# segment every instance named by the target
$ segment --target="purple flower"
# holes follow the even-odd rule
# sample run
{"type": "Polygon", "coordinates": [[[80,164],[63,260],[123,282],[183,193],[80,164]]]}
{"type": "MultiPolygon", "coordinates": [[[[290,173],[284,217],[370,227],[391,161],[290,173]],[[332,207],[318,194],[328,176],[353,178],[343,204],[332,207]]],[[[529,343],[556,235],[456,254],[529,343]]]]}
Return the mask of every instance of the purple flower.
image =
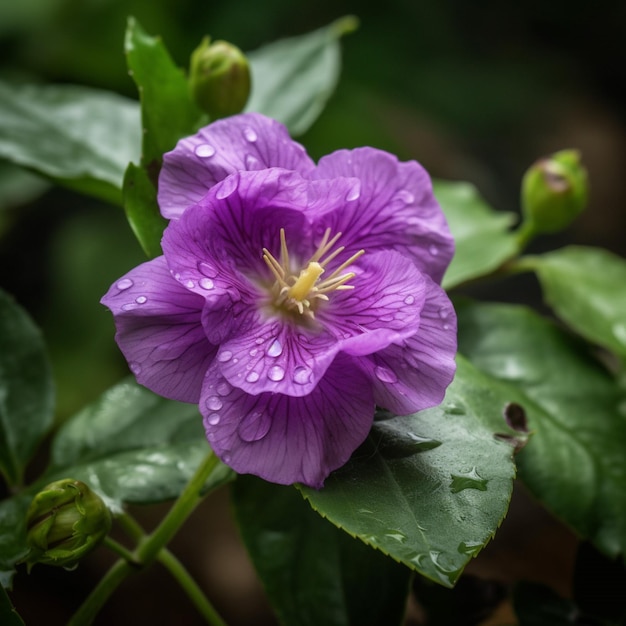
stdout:
{"type": "Polygon", "coordinates": [[[402,163],[388,153],[370,148],[338,151],[321,159],[317,166],[279,123],[257,114],[244,114],[219,121],[182,140],[165,158],[159,181],[159,203],[163,215],[171,220],[162,238],[163,256],[144,263],[117,281],[102,300],[115,316],[118,343],[139,383],[166,397],[199,404],[209,442],[217,455],[239,473],[253,473],[278,484],[303,483],[320,488],[326,476],[344,463],[369,434],[376,404],[402,416],[440,403],[455,371],[456,319],[452,305],[439,284],[453,253],[453,242],[426,172],[415,162],[402,163]]]}

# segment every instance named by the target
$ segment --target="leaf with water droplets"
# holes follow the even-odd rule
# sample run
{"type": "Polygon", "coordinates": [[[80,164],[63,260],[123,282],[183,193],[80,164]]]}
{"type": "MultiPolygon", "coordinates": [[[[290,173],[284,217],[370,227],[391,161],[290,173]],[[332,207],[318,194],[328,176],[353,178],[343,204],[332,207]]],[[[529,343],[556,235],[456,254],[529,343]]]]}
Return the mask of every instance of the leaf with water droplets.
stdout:
{"type": "Polygon", "coordinates": [[[607,251],[599,249],[571,246],[540,256],[524,259],[524,263],[536,271],[544,291],[546,301],[554,310],[558,316],[583,337],[602,346],[626,359],[626,272],[626,260],[607,251]]]}
{"type": "Polygon", "coordinates": [[[457,306],[459,321],[459,348],[487,377],[486,386],[504,385],[519,396],[515,402],[523,408],[532,437],[516,458],[520,477],[532,492],[548,509],[568,523],[580,534],[591,539],[602,551],[612,556],[626,552],[626,427],[626,397],[614,379],[592,357],[586,345],[524,307],[464,303],[457,306]]]}
{"type": "Polygon", "coordinates": [[[488,274],[495,270],[507,260],[515,256],[519,251],[516,238],[509,230],[515,219],[513,214],[494,211],[481,197],[473,185],[462,182],[434,181],[433,185],[435,195],[442,207],[455,240],[455,254],[443,280],[443,288],[450,289],[462,283],[488,274]]]}
{"type": "MultiPolygon", "coordinates": [[[[233,487],[233,502],[244,542],[263,583],[268,597],[284,626],[371,626],[400,624],[404,613],[410,571],[344,533],[315,513],[294,488],[274,485],[249,476],[239,476],[233,487]]],[[[386,529],[390,541],[401,543],[404,537],[393,525],[386,529]]]]}
{"type": "Polygon", "coordinates": [[[512,460],[513,446],[493,438],[496,432],[516,433],[508,428],[502,416],[503,409],[508,403],[519,400],[519,395],[493,383],[460,357],[457,373],[443,403],[438,407],[405,417],[397,417],[381,411],[366,443],[356,451],[347,465],[333,473],[320,491],[302,487],[302,493],[319,513],[341,528],[431,579],[446,586],[452,586],[469,560],[487,543],[498,527],[507,511],[515,470],[512,460]],[[471,550],[460,550],[458,546],[471,546],[471,550]]]}

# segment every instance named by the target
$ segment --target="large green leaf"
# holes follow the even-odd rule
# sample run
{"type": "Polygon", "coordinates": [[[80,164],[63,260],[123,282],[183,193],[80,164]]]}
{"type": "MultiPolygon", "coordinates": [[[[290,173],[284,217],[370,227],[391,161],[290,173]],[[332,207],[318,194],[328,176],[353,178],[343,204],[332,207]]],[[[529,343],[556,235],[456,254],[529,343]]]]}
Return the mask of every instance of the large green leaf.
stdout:
{"type": "Polygon", "coordinates": [[[362,626],[390,626],[401,623],[407,595],[410,570],[402,566],[344,533],[315,513],[294,488],[274,485],[252,477],[241,476],[234,484],[233,495],[237,518],[245,544],[265,587],[268,596],[282,624],[290,626],[348,626],[355,624],[362,626]]]}
{"type": "Polygon", "coordinates": [[[263,113],[285,124],[293,136],[303,134],[318,117],[335,88],[339,78],[341,54],[338,40],[342,35],[352,32],[358,26],[354,17],[345,17],[323,28],[302,36],[279,40],[248,54],[252,77],[252,92],[245,110],[263,113]]]}
{"type": "Polygon", "coordinates": [[[494,381],[498,380],[522,393],[522,400],[533,434],[530,442],[518,457],[519,476],[543,504],[584,536],[588,537],[603,551],[613,556],[626,550],[626,414],[626,400],[614,381],[588,354],[586,347],[524,307],[497,305],[462,305],[457,308],[459,315],[459,350],[494,381]]]}
{"type": "Polygon", "coordinates": [[[512,460],[512,446],[495,438],[494,434],[507,431],[501,412],[509,402],[518,401],[520,395],[492,381],[459,358],[457,374],[441,406],[405,417],[392,417],[376,422],[368,439],[345,466],[331,475],[322,490],[302,488],[303,493],[318,512],[343,529],[435,581],[451,587],[467,563],[492,537],[507,511],[515,470],[512,460]]]}
{"type": "Polygon", "coordinates": [[[546,300],[559,317],[584,337],[626,358],[626,260],[601,249],[578,247],[568,247],[543,255],[525,259],[524,263],[536,271],[543,288],[546,300]]]}
{"type": "Polygon", "coordinates": [[[148,169],[152,179],[156,184],[156,177],[163,153],[172,149],[180,138],[190,135],[197,130],[203,116],[191,98],[188,83],[183,71],[175,65],[160,38],[150,36],[145,32],[134,18],[129,18],[125,38],[125,50],[129,72],[137,86],[140,95],[143,131],[142,165],[148,169]]]}
{"type": "Polygon", "coordinates": [[[461,182],[434,181],[434,192],[445,214],[455,241],[456,249],[454,258],[444,277],[443,284],[446,289],[452,288],[463,282],[484,276],[494,271],[519,251],[516,237],[509,231],[516,218],[513,214],[494,211],[481,197],[474,186],[469,183],[461,182]]]}
{"type": "Polygon", "coordinates": [[[82,192],[120,204],[122,181],[128,162],[138,159],[141,133],[137,103],[112,93],[83,87],[60,85],[11,85],[0,81],[0,157],[35,171],[82,192]]]}
{"type": "MultiPolygon", "coordinates": [[[[66,422],[53,441],[51,465],[44,478],[47,482],[64,476],[83,480],[104,497],[112,508],[119,507],[122,502],[154,502],[178,496],[210,449],[205,438],[197,406],[164,399],[128,380],[110,389],[97,401],[66,422]]],[[[225,482],[233,477],[232,471],[223,466],[213,474],[207,487],[225,482]]]]}
{"type": "Polygon", "coordinates": [[[13,576],[15,572],[14,565],[27,554],[28,550],[26,543],[26,514],[32,497],[24,495],[19,495],[0,502],[0,584],[4,587],[10,587],[13,576]]]}
{"type": "Polygon", "coordinates": [[[11,485],[21,484],[25,467],[43,436],[47,433],[53,422],[54,392],[51,371],[41,334],[23,309],[16,304],[10,296],[0,290],[0,471],[11,485]]]}
{"type": "Polygon", "coordinates": [[[5,626],[24,626],[24,623],[12,605],[4,588],[0,588],[0,622],[5,626]]]}

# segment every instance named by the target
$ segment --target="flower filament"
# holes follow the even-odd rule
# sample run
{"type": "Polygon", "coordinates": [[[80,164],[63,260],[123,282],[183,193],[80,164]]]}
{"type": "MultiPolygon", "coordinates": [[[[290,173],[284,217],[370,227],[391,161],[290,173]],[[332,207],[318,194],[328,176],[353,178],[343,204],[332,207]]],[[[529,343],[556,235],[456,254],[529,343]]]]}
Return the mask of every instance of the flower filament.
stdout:
{"type": "Polygon", "coordinates": [[[265,247],[263,251],[263,258],[276,280],[273,287],[275,299],[274,304],[290,311],[296,311],[300,314],[313,318],[315,305],[318,300],[329,300],[327,293],[334,291],[353,289],[353,285],[345,284],[355,276],[354,272],[341,273],[366,251],[360,250],[339,266],[326,278],[320,281],[321,275],[325,273],[327,264],[343,251],[346,247],[340,246],[330,252],[341,236],[341,232],[330,238],[330,228],[327,228],[316,251],[299,272],[292,270],[284,229],[280,229],[280,260],[276,259],[265,247]]]}

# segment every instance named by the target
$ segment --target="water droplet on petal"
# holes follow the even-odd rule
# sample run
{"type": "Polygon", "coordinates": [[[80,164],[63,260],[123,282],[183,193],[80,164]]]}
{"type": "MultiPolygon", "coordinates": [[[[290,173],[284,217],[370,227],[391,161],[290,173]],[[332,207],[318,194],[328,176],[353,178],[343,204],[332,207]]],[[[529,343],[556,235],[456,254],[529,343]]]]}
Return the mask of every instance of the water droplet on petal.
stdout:
{"type": "Polygon", "coordinates": [[[246,380],[251,383],[257,382],[259,379],[259,375],[256,371],[252,371],[247,375],[246,380]]]}
{"type": "Polygon", "coordinates": [[[299,366],[294,369],[293,375],[293,381],[297,384],[304,385],[309,383],[311,376],[312,372],[310,368],[303,366],[299,366]]]}
{"type": "Polygon", "coordinates": [[[252,357],[256,356],[258,353],[258,349],[255,348],[249,351],[249,355],[252,357]]]}
{"type": "Polygon", "coordinates": [[[258,137],[256,133],[252,128],[248,127],[246,127],[243,131],[243,135],[246,141],[253,143],[257,141],[258,137]]]}
{"type": "Polygon", "coordinates": [[[210,265],[205,262],[199,262],[197,266],[199,271],[205,276],[210,278],[214,278],[218,275],[218,271],[214,267],[210,265]]]}
{"type": "Polygon", "coordinates": [[[140,364],[137,362],[129,362],[129,367],[132,373],[136,375],[138,375],[142,372],[142,368],[140,364]]]}
{"type": "Polygon", "coordinates": [[[218,353],[217,358],[218,361],[224,363],[224,362],[228,362],[232,357],[232,352],[228,350],[224,350],[224,351],[218,353]]]}
{"type": "Polygon", "coordinates": [[[439,250],[437,246],[433,244],[429,246],[429,252],[432,256],[436,256],[439,254],[439,250]]]}
{"type": "Polygon", "coordinates": [[[392,200],[397,200],[401,202],[406,205],[415,202],[415,197],[411,192],[407,190],[399,190],[395,195],[392,200]]]}
{"type": "Polygon", "coordinates": [[[450,325],[446,323],[442,325],[443,330],[447,330],[446,331],[450,329],[450,325]]]}
{"type": "Polygon", "coordinates": [[[119,290],[125,290],[133,286],[133,281],[129,279],[122,279],[116,285],[119,290]]]}
{"type": "Polygon", "coordinates": [[[228,464],[230,463],[232,458],[231,454],[227,453],[223,453],[222,458],[221,456],[222,461],[226,464],[228,464]]]}
{"type": "Polygon", "coordinates": [[[275,365],[270,367],[267,374],[268,378],[276,383],[284,379],[285,373],[284,369],[280,365],[275,365]]]}
{"type": "Polygon", "coordinates": [[[404,299],[404,303],[408,305],[412,305],[415,301],[415,300],[414,296],[410,295],[405,298],[404,299]]]}
{"type": "Polygon", "coordinates": [[[193,289],[195,285],[194,281],[189,279],[190,280],[186,280],[184,284],[187,288],[192,289],[193,289]]]}
{"type": "Polygon", "coordinates": [[[136,301],[137,304],[143,304],[147,302],[147,297],[145,296],[138,296],[135,301],[136,301]]]}
{"type": "Polygon", "coordinates": [[[444,307],[441,307],[438,312],[439,317],[443,320],[447,319],[449,315],[449,311],[444,307]]]}
{"type": "Polygon", "coordinates": [[[261,165],[258,159],[252,155],[247,155],[245,158],[245,165],[247,170],[252,171],[261,169],[261,165]]]}
{"type": "Polygon", "coordinates": [[[267,355],[271,357],[277,357],[281,355],[283,350],[282,345],[278,339],[275,339],[270,346],[267,351],[267,355]]]}
{"type": "Polygon", "coordinates": [[[232,387],[231,386],[228,382],[224,381],[222,381],[217,385],[216,389],[217,393],[221,396],[227,396],[232,391],[232,387]]]}
{"type": "Polygon", "coordinates": [[[219,424],[220,420],[220,415],[217,413],[212,413],[207,416],[206,421],[209,425],[215,426],[215,425],[219,424]]]}
{"type": "Polygon", "coordinates": [[[236,175],[230,175],[218,184],[218,188],[216,191],[216,199],[222,200],[232,195],[237,188],[238,180],[236,175]]]}
{"type": "Polygon", "coordinates": [[[216,411],[220,410],[222,408],[223,404],[221,400],[218,396],[211,396],[205,402],[206,406],[209,410],[216,411]]]}
{"type": "Polygon", "coordinates": [[[384,367],[376,366],[374,370],[375,375],[381,382],[390,383],[397,383],[398,379],[394,372],[384,367]]]}
{"type": "Polygon", "coordinates": [[[201,278],[199,282],[200,287],[203,289],[207,290],[211,290],[214,286],[214,281],[209,278],[201,278]]]}
{"type": "Polygon", "coordinates": [[[261,337],[257,337],[255,341],[256,344],[259,345],[263,344],[265,341],[265,339],[261,337]]]}
{"type": "Polygon", "coordinates": [[[360,183],[357,182],[348,192],[345,197],[346,202],[351,202],[357,200],[360,196],[361,195],[360,188],[360,183]]]}
{"type": "Polygon", "coordinates": [[[209,158],[213,156],[216,152],[215,148],[209,144],[201,144],[195,147],[195,153],[198,157],[205,158],[209,158]]]}
{"type": "Polygon", "coordinates": [[[267,414],[259,411],[255,411],[243,417],[238,427],[237,431],[242,440],[249,442],[257,441],[266,436],[271,426],[271,420],[267,414]]]}

